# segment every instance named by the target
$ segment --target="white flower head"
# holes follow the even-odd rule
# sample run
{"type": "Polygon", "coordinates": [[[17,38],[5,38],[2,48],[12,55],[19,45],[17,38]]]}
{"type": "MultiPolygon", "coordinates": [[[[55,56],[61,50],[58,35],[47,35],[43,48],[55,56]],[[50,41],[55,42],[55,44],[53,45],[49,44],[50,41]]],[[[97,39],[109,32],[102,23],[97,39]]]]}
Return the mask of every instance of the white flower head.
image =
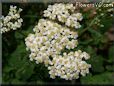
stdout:
{"type": "Polygon", "coordinates": [[[60,4],[49,5],[47,9],[47,10],[44,11],[44,15],[43,16],[53,20],[58,20],[60,22],[65,23],[66,26],[75,28],[79,28],[82,26],[79,24],[79,20],[80,22],[83,18],[82,14],[80,13],[74,13],[75,11],[75,6],[72,5],[74,4],[64,4],[60,3],[60,4]]]}
{"type": "Polygon", "coordinates": [[[82,60],[81,54],[83,53],[87,53],[86,52],[74,51],[76,52],[71,52],[67,54],[65,52],[63,56],[58,55],[53,59],[51,65],[50,63],[50,67],[49,65],[48,68],[50,76],[52,79],[51,75],[52,76],[55,78],[57,76],[64,79],[68,80],[77,79],[79,78],[79,74],[80,75],[84,76],[89,73],[89,69],[91,66],[91,65],[86,63],[86,62],[82,60]],[[75,55],[76,53],[80,55],[77,56],[75,55]]]}
{"type": "Polygon", "coordinates": [[[43,16],[47,18],[45,19],[40,19],[37,25],[33,28],[34,34],[29,34],[27,38],[25,39],[25,43],[27,47],[27,50],[29,50],[31,54],[30,53],[29,57],[31,61],[35,61],[37,64],[42,63],[48,68],[49,72],[50,78],[54,79],[57,77],[59,77],[66,80],[78,79],[80,75],[84,76],[89,73],[89,68],[92,66],[89,64],[87,64],[85,60],[89,59],[91,57],[85,52],[80,51],[82,50],[78,50],[74,52],[72,52],[72,51],[68,53],[65,51],[64,53],[63,50],[66,49],[71,50],[77,47],[78,43],[77,37],[78,37],[77,31],[72,30],[72,28],[76,28],[77,29],[81,27],[80,23],[79,23],[83,18],[81,13],[75,13],[75,6],[74,8],[73,4],[64,4],[60,3],[60,4],[49,5],[47,9],[47,10],[44,11],[44,15],[43,16]],[[58,22],[60,23],[57,23],[58,22]]]}
{"type": "Polygon", "coordinates": [[[63,50],[67,45],[69,49],[73,49],[73,48],[77,47],[78,41],[76,39],[77,32],[70,31],[70,29],[66,27],[64,27],[60,25],[49,20],[41,19],[40,18],[38,25],[35,26],[34,30],[35,34],[30,34],[25,40],[25,41],[27,48],[28,49],[32,52],[33,52],[38,55],[38,57],[43,58],[42,59],[42,61],[38,59],[34,59],[37,58],[37,56],[33,57],[35,58],[32,57],[32,59],[36,60],[45,64],[45,60],[48,61],[46,64],[46,66],[48,62],[49,63],[51,61],[50,58],[51,55],[52,59],[54,55],[56,55],[60,54],[61,50],[63,50]],[[45,54],[45,55],[43,54],[44,52],[45,54]],[[71,38],[72,40],[69,39],[71,38]]]}
{"type": "Polygon", "coordinates": [[[20,7],[17,11],[17,6],[12,6],[11,4],[8,15],[6,17],[2,17],[0,20],[1,28],[1,33],[3,33],[7,32],[11,30],[16,30],[16,29],[21,27],[22,25],[23,20],[24,19],[20,18],[20,13],[22,10],[20,7]]]}

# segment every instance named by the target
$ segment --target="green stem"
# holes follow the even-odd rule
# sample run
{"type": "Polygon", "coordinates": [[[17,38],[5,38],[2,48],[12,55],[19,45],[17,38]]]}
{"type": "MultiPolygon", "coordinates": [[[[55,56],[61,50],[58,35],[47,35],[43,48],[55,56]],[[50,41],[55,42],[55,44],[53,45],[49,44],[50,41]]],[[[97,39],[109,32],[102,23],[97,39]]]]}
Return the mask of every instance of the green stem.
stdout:
{"type": "Polygon", "coordinates": [[[25,37],[27,37],[25,34],[20,31],[19,30],[19,34],[20,34],[25,37]]]}
{"type": "MultiPolygon", "coordinates": [[[[79,37],[86,31],[89,29],[90,29],[90,28],[94,23],[96,19],[100,17],[100,15],[97,15],[91,22],[88,27],[81,31],[79,35],[79,37]]],[[[102,0],[101,3],[102,6],[104,2],[104,0],[102,0]]],[[[98,6],[97,8],[99,8],[98,6]]]]}
{"type": "Polygon", "coordinates": [[[94,24],[95,20],[101,15],[97,15],[91,22],[88,27],[83,30],[80,32],[79,37],[86,31],[89,29],[90,29],[90,27],[94,24]]]}

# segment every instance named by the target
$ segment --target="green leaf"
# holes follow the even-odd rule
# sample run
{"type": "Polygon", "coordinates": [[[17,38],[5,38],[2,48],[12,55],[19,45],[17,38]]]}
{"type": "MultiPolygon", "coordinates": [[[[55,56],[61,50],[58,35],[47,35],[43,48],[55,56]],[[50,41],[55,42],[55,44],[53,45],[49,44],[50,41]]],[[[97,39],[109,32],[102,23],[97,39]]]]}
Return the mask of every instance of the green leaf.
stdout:
{"type": "Polygon", "coordinates": [[[94,40],[92,39],[88,39],[90,40],[80,41],[79,44],[81,44],[86,45],[92,42],[94,40]]]}
{"type": "Polygon", "coordinates": [[[21,84],[21,82],[17,79],[12,79],[11,84],[21,84]]]}
{"type": "Polygon", "coordinates": [[[93,44],[98,45],[100,42],[102,37],[101,33],[93,29],[88,29],[88,30],[91,34],[92,37],[94,41],[93,40],[93,44]]]}
{"type": "Polygon", "coordinates": [[[23,30],[23,34],[27,35],[26,36],[31,33],[33,33],[33,30],[34,26],[32,25],[28,27],[27,30],[23,30]]]}
{"type": "Polygon", "coordinates": [[[15,33],[15,38],[18,39],[23,39],[24,37],[23,33],[22,35],[21,32],[17,31],[15,33]]]}
{"type": "Polygon", "coordinates": [[[92,76],[93,75],[86,76],[81,78],[81,83],[84,84],[93,84],[102,85],[111,84],[109,85],[114,85],[114,76],[113,72],[106,72],[101,74],[100,74],[92,76]]]}
{"type": "MultiPolygon", "coordinates": [[[[17,77],[15,78],[19,80],[20,79],[24,81],[31,77],[32,73],[33,75],[34,65],[31,63],[30,62],[28,59],[28,56],[25,45],[22,41],[17,47],[16,49],[11,55],[8,61],[9,66],[12,70],[12,67],[15,72],[14,75],[17,77]]],[[[7,71],[11,71],[9,70],[11,69],[7,70],[7,71]]],[[[14,81],[11,82],[14,83],[15,79],[14,81]]]]}
{"type": "Polygon", "coordinates": [[[19,68],[21,69],[18,69],[15,75],[16,75],[16,78],[23,80],[28,80],[26,79],[30,78],[33,73],[34,67],[35,66],[27,62],[21,67],[19,68]]]}
{"type": "Polygon", "coordinates": [[[8,59],[8,64],[12,67],[16,69],[17,68],[19,68],[26,62],[27,58],[28,55],[26,55],[26,51],[27,53],[25,45],[22,41],[20,44],[21,45],[18,45],[16,49],[10,56],[9,61],[8,59]]]}
{"type": "Polygon", "coordinates": [[[114,65],[107,65],[106,68],[108,71],[114,71],[114,65]]]}
{"type": "Polygon", "coordinates": [[[12,69],[13,71],[13,68],[9,66],[7,66],[7,65],[3,67],[3,72],[6,72],[7,73],[11,71],[12,69]]]}
{"type": "Polygon", "coordinates": [[[95,36],[97,37],[95,38],[103,36],[97,31],[91,28],[89,29],[88,30],[95,39],[94,35],[95,36]]]}
{"type": "Polygon", "coordinates": [[[112,28],[113,24],[113,18],[109,17],[111,16],[107,16],[106,15],[107,19],[103,18],[101,20],[101,24],[105,25],[104,26],[104,27],[99,28],[99,30],[102,34],[108,31],[111,26],[112,28]]]}
{"type": "Polygon", "coordinates": [[[102,56],[90,56],[92,57],[88,60],[92,67],[91,67],[93,72],[103,72],[104,71],[103,62],[104,60],[102,56]]]}
{"type": "Polygon", "coordinates": [[[108,54],[109,62],[114,62],[114,45],[110,47],[109,50],[108,54]]]}
{"type": "Polygon", "coordinates": [[[44,83],[44,82],[40,80],[39,79],[36,83],[40,85],[43,85],[44,83]]]}
{"type": "Polygon", "coordinates": [[[87,52],[92,56],[96,55],[96,53],[94,52],[96,52],[94,48],[90,46],[86,46],[88,47],[84,47],[86,52],[87,52]]]}

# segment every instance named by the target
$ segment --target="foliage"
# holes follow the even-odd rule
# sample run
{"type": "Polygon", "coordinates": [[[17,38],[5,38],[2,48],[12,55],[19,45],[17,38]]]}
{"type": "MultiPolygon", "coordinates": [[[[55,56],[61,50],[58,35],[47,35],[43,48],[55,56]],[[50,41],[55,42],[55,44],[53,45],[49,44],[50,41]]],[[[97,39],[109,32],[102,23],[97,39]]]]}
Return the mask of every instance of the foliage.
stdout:
{"type": "MultiPolygon", "coordinates": [[[[54,80],[49,78],[48,71],[45,67],[44,65],[40,64],[38,65],[34,63],[36,62],[30,62],[29,57],[28,59],[29,52],[26,51],[26,48],[24,39],[26,38],[29,33],[32,33],[32,29],[37,22],[41,17],[43,10],[47,8],[48,4],[39,3],[35,4],[27,4],[22,3],[24,4],[14,4],[21,8],[23,8],[23,12],[21,14],[22,17],[24,22],[22,28],[15,31],[11,31],[3,34],[2,37],[2,78],[3,84],[16,84],[20,83],[25,84],[29,83],[32,84],[36,84],[55,83],[63,83],[63,82],[72,84],[73,81],[66,81],[59,79],[54,80]]],[[[79,35],[78,40],[79,40],[79,44],[78,48],[84,50],[89,53],[91,57],[89,61],[87,62],[89,63],[93,66],[92,67],[89,74],[86,76],[74,81],[74,83],[87,84],[114,84],[114,73],[113,75],[114,67],[114,63],[113,65],[114,59],[114,47],[113,42],[106,33],[111,34],[109,31],[112,26],[113,18],[110,16],[111,12],[110,13],[105,10],[110,9],[108,8],[101,8],[97,9],[87,8],[79,8],[82,13],[83,13],[84,19],[81,23],[82,23],[82,27],[77,31],[79,31],[79,35]],[[104,26],[105,27],[101,27],[94,22],[97,22],[97,19],[100,19],[100,24],[101,22],[104,26]],[[97,13],[95,16],[92,11],[96,11],[97,13]],[[102,14],[100,13],[104,13],[104,15],[102,16],[98,16],[102,14]],[[101,9],[101,11],[98,10],[101,9]],[[92,14],[93,16],[93,17],[91,16],[92,14]]],[[[3,14],[6,15],[7,15],[9,6],[13,3],[6,3],[8,4],[3,3],[3,14]]]]}

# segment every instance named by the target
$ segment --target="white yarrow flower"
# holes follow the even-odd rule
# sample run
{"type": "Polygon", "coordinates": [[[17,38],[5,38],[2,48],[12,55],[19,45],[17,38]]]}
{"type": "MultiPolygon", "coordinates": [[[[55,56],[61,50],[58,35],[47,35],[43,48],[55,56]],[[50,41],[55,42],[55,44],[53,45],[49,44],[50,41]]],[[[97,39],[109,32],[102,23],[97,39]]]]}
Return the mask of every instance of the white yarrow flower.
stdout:
{"type": "Polygon", "coordinates": [[[22,10],[20,7],[18,11],[16,6],[10,6],[9,12],[7,16],[6,17],[2,17],[0,20],[1,28],[1,33],[3,33],[7,32],[11,30],[16,30],[16,29],[21,27],[22,25],[23,20],[24,19],[20,18],[20,13],[22,10]],[[12,20],[13,20],[13,21],[12,22],[12,20]]]}
{"type": "Polygon", "coordinates": [[[65,23],[66,26],[76,28],[76,29],[81,27],[80,23],[79,25],[79,20],[80,22],[83,18],[81,13],[74,13],[75,9],[76,8],[72,5],[74,4],[64,4],[60,3],[60,4],[49,5],[47,9],[47,10],[44,11],[44,15],[43,16],[53,20],[58,20],[60,22],[65,23]]]}
{"type": "MultiPolygon", "coordinates": [[[[80,75],[84,76],[89,73],[89,68],[91,68],[91,65],[86,63],[85,59],[86,60],[90,58],[89,54],[85,53],[87,52],[83,52],[80,50],[76,50],[78,51],[72,52],[72,51],[68,53],[66,51],[62,53],[63,50],[66,49],[72,49],[76,48],[78,44],[78,40],[77,39],[78,35],[76,31],[71,30],[71,28],[76,28],[76,29],[81,27],[80,23],[79,23],[83,18],[81,13],[74,13],[75,9],[76,8],[72,5],[74,4],[64,4],[60,3],[60,4],[49,5],[47,9],[47,10],[44,11],[44,15],[43,16],[50,19],[40,19],[37,25],[33,28],[34,34],[29,34],[27,38],[25,39],[25,43],[27,47],[27,51],[28,49],[31,53],[29,56],[30,60],[36,62],[36,64],[43,63],[48,68],[49,72],[50,78],[54,79],[57,77],[59,77],[63,79],[68,80],[78,79],[80,75]],[[59,23],[54,22],[56,21],[57,19],[59,23]],[[65,25],[62,25],[63,24],[65,25]]],[[[21,19],[20,21],[22,22],[21,19]]]]}

